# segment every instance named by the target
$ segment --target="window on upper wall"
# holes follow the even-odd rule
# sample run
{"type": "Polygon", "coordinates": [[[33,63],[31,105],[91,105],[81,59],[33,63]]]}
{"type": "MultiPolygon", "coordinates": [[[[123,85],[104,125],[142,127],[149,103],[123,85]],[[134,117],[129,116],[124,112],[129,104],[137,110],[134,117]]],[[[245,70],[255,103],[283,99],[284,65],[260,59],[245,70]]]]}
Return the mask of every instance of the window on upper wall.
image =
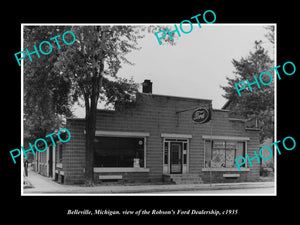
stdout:
{"type": "MultiPolygon", "coordinates": [[[[208,168],[233,168],[238,166],[235,163],[235,159],[239,157],[245,157],[246,151],[245,147],[246,145],[244,141],[239,141],[219,140],[205,140],[205,167],[208,168]]],[[[241,167],[245,167],[245,163],[244,165],[241,167]]]]}

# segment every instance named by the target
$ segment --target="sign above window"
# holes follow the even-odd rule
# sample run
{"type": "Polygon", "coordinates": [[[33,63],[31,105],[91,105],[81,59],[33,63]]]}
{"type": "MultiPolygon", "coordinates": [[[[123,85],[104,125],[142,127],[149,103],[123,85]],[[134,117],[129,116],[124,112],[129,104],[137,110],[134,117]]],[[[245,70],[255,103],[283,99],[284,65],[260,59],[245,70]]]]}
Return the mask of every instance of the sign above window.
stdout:
{"type": "Polygon", "coordinates": [[[231,142],[227,141],[226,144],[226,149],[236,149],[236,142],[231,142]]]}
{"type": "Polygon", "coordinates": [[[220,148],[225,149],[225,141],[213,141],[213,148],[220,148]]]}
{"type": "Polygon", "coordinates": [[[192,115],[192,117],[193,121],[194,121],[201,124],[204,123],[208,122],[210,120],[211,116],[210,114],[211,114],[209,106],[201,106],[195,110],[192,115]]]}

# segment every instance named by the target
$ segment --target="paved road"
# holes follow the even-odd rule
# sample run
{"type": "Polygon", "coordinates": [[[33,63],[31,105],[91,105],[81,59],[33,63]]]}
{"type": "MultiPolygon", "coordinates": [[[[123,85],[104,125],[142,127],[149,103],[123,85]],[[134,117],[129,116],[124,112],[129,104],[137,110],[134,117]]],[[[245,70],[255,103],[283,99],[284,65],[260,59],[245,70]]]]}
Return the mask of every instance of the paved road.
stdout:
{"type": "Polygon", "coordinates": [[[89,193],[93,194],[97,194],[104,193],[102,194],[139,193],[151,193],[155,194],[159,193],[168,195],[169,194],[214,194],[218,195],[227,194],[258,194],[262,194],[269,195],[273,193],[273,182],[256,182],[242,183],[214,184],[211,186],[208,184],[194,184],[172,185],[165,184],[161,185],[136,185],[132,186],[128,185],[121,185],[103,186],[99,185],[88,187],[81,185],[62,185],[55,182],[50,178],[42,176],[30,170],[28,176],[26,179],[29,183],[31,188],[24,188],[24,194],[41,194],[45,193],[54,194],[85,194],[89,193]]]}
{"type": "MultiPolygon", "coordinates": [[[[171,191],[173,192],[168,191],[168,194],[255,194],[270,195],[274,193],[274,188],[250,188],[248,189],[238,189],[212,190],[201,190],[183,191],[171,191]]],[[[157,192],[154,194],[166,194],[166,192],[157,192]]]]}

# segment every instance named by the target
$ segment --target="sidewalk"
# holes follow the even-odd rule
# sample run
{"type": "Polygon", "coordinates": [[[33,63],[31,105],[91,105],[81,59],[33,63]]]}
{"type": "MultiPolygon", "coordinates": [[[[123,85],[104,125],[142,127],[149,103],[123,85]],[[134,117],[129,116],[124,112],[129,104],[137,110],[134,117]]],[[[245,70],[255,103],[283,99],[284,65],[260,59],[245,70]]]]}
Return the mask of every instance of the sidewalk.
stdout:
{"type": "Polygon", "coordinates": [[[207,190],[238,189],[261,188],[270,188],[274,187],[274,182],[255,182],[233,183],[215,183],[211,185],[209,184],[182,184],[178,185],[172,184],[163,184],[155,185],[157,184],[137,185],[100,185],[89,187],[82,185],[65,185],[59,184],[52,180],[52,178],[45,177],[32,171],[29,171],[28,175],[25,179],[31,186],[24,185],[24,195],[29,194],[41,194],[45,193],[60,194],[114,194],[137,193],[149,193],[162,192],[166,193],[174,191],[192,191],[196,190],[203,191],[207,190]]]}

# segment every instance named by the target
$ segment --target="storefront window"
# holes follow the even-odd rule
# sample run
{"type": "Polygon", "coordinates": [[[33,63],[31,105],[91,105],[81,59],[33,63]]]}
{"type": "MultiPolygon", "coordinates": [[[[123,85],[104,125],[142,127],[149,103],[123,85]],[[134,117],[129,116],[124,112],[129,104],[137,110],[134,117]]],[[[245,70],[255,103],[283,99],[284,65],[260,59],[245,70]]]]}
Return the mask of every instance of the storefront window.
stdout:
{"type": "Polygon", "coordinates": [[[136,167],[134,168],[144,167],[144,138],[136,138],[114,137],[98,137],[95,139],[94,164],[95,167],[136,167]]]}
{"type": "Polygon", "coordinates": [[[209,140],[205,140],[205,167],[208,168],[230,168],[237,167],[234,160],[239,157],[245,157],[245,142],[231,141],[217,140],[213,140],[212,142],[209,140]]]}

